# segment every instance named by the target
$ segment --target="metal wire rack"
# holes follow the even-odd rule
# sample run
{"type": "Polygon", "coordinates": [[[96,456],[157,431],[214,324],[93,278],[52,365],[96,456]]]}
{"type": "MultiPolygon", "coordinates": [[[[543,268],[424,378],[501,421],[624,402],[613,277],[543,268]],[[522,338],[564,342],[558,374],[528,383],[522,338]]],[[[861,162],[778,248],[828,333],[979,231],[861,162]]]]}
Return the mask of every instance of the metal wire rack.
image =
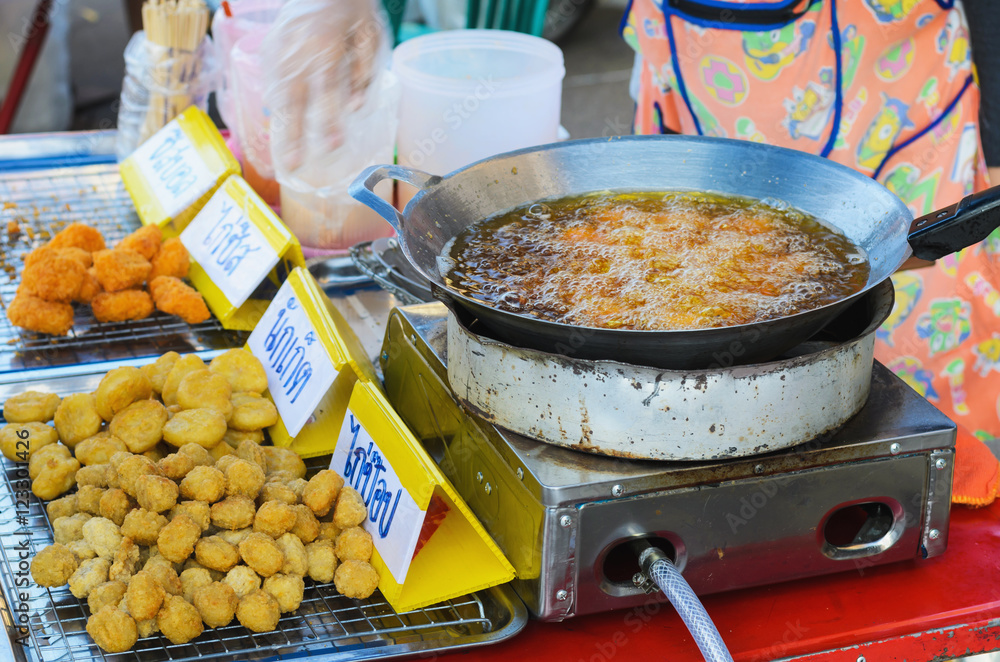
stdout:
{"type": "Polygon", "coordinates": [[[92,315],[88,305],[76,305],[74,325],[68,336],[56,337],[26,331],[13,326],[6,318],[6,305],[13,301],[26,254],[72,222],[83,222],[101,231],[110,247],[141,225],[130,197],[123,184],[116,163],[86,166],[0,174],[0,266],[4,273],[0,278],[0,373],[64,365],[75,365],[156,355],[169,351],[187,352],[241,346],[245,341],[244,335],[224,330],[215,318],[198,325],[188,325],[178,318],[158,312],[146,319],[127,323],[99,323],[92,315]]]}

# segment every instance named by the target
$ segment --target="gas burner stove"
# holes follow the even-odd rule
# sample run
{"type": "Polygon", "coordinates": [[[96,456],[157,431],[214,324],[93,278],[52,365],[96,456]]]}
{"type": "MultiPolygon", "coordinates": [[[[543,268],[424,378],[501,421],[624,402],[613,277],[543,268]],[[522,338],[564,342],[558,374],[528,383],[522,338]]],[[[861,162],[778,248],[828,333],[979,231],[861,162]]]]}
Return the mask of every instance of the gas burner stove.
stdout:
{"type": "Polygon", "coordinates": [[[834,432],[777,452],[733,459],[693,462],[635,460],[591,454],[536,441],[492,425],[463,407],[448,384],[448,311],[441,303],[396,308],[390,317],[381,359],[389,400],[436,460],[516,568],[515,589],[538,619],[552,620],[644,604],[650,598],[632,582],[639,565],[627,543],[646,537],[669,553],[697,594],[707,594],[939,555],[947,546],[955,431],[952,422],[877,362],[871,374],[868,399],[857,414],[834,432]]]}

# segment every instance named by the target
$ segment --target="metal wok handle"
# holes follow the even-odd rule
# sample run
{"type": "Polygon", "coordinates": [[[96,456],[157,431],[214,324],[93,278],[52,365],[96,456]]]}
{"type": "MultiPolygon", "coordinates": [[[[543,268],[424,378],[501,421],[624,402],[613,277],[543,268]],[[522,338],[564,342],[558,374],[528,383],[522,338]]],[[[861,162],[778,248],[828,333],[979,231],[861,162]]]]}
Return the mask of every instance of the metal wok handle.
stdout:
{"type": "Polygon", "coordinates": [[[995,229],[1000,226],[1000,185],[966,197],[959,202],[950,206],[915,219],[911,225],[908,240],[915,256],[927,260],[935,260],[982,241],[995,229]]]}
{"type": "Polygon", "coordinates": [[[391,204],[383,199],[374,192],[374,187],[384,179],[392,179],[404,182],[422,190],[430,187],[441,181],[441,177],[433,175],[417,170],[395,165],[380,165],[367,167],[349,186],[349,193],[352,197],[375,211],[392,225],[396,232],[401,234],[404,221],[403,215],[391,204]]]}

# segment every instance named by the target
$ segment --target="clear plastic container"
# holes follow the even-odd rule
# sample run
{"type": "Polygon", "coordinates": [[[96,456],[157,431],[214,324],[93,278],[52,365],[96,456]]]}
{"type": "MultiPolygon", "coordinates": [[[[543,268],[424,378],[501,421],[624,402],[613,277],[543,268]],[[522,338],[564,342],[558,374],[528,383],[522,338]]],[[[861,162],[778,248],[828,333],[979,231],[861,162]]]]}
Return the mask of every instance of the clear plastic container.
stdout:
{"type": "Polygon", "coordinates": [[[260,54],[261,44],[267,33],[268,26],[260,26],[246,32],[235,44],[230,54],[229,62],[231,93],[236,114],[236,130],[241,152],[244,177],[254,190],[270,205],[276,205],[279,200],[279,189],[271,159],[270,142],[270,117],[264,102],[265,81],[260,54]]]}

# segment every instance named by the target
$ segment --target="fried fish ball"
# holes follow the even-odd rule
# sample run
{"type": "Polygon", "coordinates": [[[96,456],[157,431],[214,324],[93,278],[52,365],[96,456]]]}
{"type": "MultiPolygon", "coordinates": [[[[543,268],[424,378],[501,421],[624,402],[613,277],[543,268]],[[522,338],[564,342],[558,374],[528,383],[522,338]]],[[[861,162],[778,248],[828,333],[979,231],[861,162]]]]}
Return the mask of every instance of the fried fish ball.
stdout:
{"type": "Polygon", "coordinates": [[[267,469],[267,459],[262,448],[258,443],[251,441],[244,441],[235,446],[235,455],[240,459],[256,464],[266,475],[267,469]]]}
{"type": "Polygon", "coordinates": [[[244,496],[232,496],[211,505],[211,521],[216,527],[232,530],[246,528],[252,525],[256,510],[253,500],[244,496]]]}
{"type": "Polygon", "coordinates": [[[136,503],[125,491],[120,488],[109,488],[102,495],[99,504],[99,515],[113,522],[119,526],[123,526],[125,520],[128,516],[136,507],[136,503]]]}
{"type": "Polygon", "coordinates": [[[344,486],[340,492],[334,510],[333,521],[342,529],[358,526],[364,522],[367,516],[368,511],[363,499],[359,493],[349,486],[344,486]]]}
{"type": "Polygon", "coordinates": [[[305,546],[308,560],[308,576],[317,582],[326,583],[333,581],[338,562],[336,556],[333,542],[329,540],[318,540],[305,546]]]}
{"type": "Polygon", "coordinates": [[[105,421],[111,421],[117,413],[123,410],[129,405],[139,400],[148,399],[152,394],[152,386],[148,377],[138,368],[131,366],[122,366],[111,370],[102,378],[95,393],[97,411],[105,421]]]}
{"type": "Polygon", "coordinates": [[[272,595],[278,603],[281,612],[286,613],[295,611],[301,603],[304,593],[304,582],[302,576],[291,574],[276,574],[265,579],[262,586],[263,590],[272,595]]]}
{"type": "Polygon", "coordinates": [[[158,469],[163,475],[172,480],[180,482],[194,467],[194,461],[187,455],[178,452],[174,452],[166,456],[157,463],[158,469]]]}
{"type": "Polygon", "coordinates": [[[194,568],[202,569],[208,572],[212,581],[220,581],[224,578],[225,574],[219,571],[203,566],[192,556],[192,557],[186,560],[182,566],[183,570],[194,568]]]}
{"type": "Polygon", "coordinates": [[[348,560],[342,562],[335,570],[334,581],[337,591],[346,597],[361,599],[370,597],[378,587],[379,579],[378,575],[374,568],[367,562],[358,560],[348,560]]]}
{"type": "Polygon", "coordinates": [[[66,335],[73,326],[74,314],[73,306],[68,303],[50,301],[25,293],[18,293],[7,307],[6,313],[8,321],[14,326],[38,333],[61,336],[66,335]]]}
{"type": "Polygon", "coordinates": [[[129,288],[111,292],[103,291],[94,295],[90,301],[93,314],[98,321],[108,323],[141,320],[150,316],[154,308],[152,300],[145,290],[129,288]]]}
{"type": "Polygon", "coordinates": [[[201,527],[186,514],[181,513],[162,528],[157,538],[157,546],[161,554],[171,562],[180,563],[184,561],[193,553],[195,544],[201,536],[201,527]]]}
{"type": "Polygon", "coordinates": [[[187,278],[190,264],[190,255],[178,236],[165,240],[160,246],[159,250],[151,260],[152,270],[147,279],[151,281],[160,276],[170,276],[180,279],[187,278]]]}
{"type": "Polygon", "coordinates": [[[243,541],[249,534],[253,532],[251,527],[247,527],[245,528],[232,530],[224,529],[218,530],[217,535],[228,543],[238,547],[239,543],[243,541]]]}
{"type": "Polygon", "coordinates": [[[108,487],[108,472],[110,468],[110,464],[98,464],[80,467],[75,476],[76,483],[79,487],[90,486],[104,488],[108,487]]]}
{"type": "Polygon", "coordinates": [[[321,517],[327,514],[336,501],[344,482],[343,478],[333,470],[326,469],[319,472],[309,480],[303,492],[301,501],[311,509],[316,515],[321,517]]]}
{"type": "Polygon", "coordinates": [[[83,539],[83,525],[93,517],[86,513],[76,513],[73,515],[60,517],[52,521],[54,542],[67,545],[73,541],[83,539]]]}
{"type": "Polygon", "coordinates": [[[293,507],[296,513],[296,521],[290,532],[298,537],[305,543],[309,543],[315,540],[319,536],[320,530],[320,523],[311,510],[303,504],[298,504],[293,507]]]}
{"type": "Polygon", "coordinates": [[[168,478],[162,476],[147,474],[138,477],[136,481],[136,499],[141,507],[151,511],[160,512],[166,511],[176,506],[178,495],[178,487],[176,483],[168,478]]]}
{"type": "Polygon", "coordinates": [[[219,470],[212,466],[200,466],[194,466],[180,482],[180,494],[186,499],[214,503],[222,498],[225,493],[226,482],[225,475],[219,470]]]}
{"type": "Polygon", "coordinates": [[[236,348],[227,351],[211,360],[209,368],[212,372],[223,376],[231,383],[233,393],[247,392],[261,394],[266,390],[268,386],[266,373],[259,359],[248,350],[241,348],[236,348]]]}
{"type": "Polygon", "coordinates": [[[146,280],[151,270],[152,266],[146,258],[138,252],[127,249],[119,249],[109,250],[105,249],[92,254],[96,276],[102,287],[107,292],[114,292],[141,286],[146,280]]]}
{"type": "Polygon", "coordinates": [[[67,304],[78,296],[87,268],[72,256],[57,250],[38,251],[38,256],[26,263],[21,275],[21,282],[25,289],[25,293],[29,293],[46,301],[67,304]]]}
{"type": "Polygon", "coordinates": [[[147,620],[155,617],[163,604],[166,594],[163,588],[152,575],[143,570],[134,575],[128,585],[126,596],[129,613],[138,620],[147,620]]]}
{"type": "Polygon", "coordinates": [[[35,422],[46,423],[52,419],[61,402],[60,397],[55,394],[30,390],[10,397],[3,404],[3,417],[9,423],[20,423],[35,422]]]}
{"type": "Polygon", "coordinates": [[[122,538],[121,544],[119,548],[116,552],[111,566],[109,570],[109,579],[121,581],[128,583],[140,568],[140,552],[139,548],[132,539],[126,536],[122,538]]]}
{"type": "Polygon", "coordinates": [[[159,396],[162,392],[167,376],[180,357],[180,354],[174,351],[169,351],[160,356],[152,363],[144,365],[140,369],[150,381],[154,393],[159,396]]]}
{"type": "Polygon", "coordinates": [[[279,621],[281,612],[278,602],[271,594],[261,589],[259,589],[242,598],[237,607],[236,616],[241,625],[251,631],[261,633],[275,630],[279,621]]]}
{"type": "Polygon", "coordinates": [[[111,561],[123,540],[119,527],[111,520],[103,517],[92,517],[82,527],[83,537],[94,550],[100,558],[111,561]]]}
{"type": "Polygon", "coordinates": [[[158,476],[158,470],[155,463],[149,459],[141,455],[131,455],[117,464],[116,471],[119,487],[132,496],[136,496],[139,478],[147,475],[158,476]]]}
{"type": "Polygon", "coordinates": [[[239,600],[233,588],[224,582],[214,582],[206,586],[201,586],[195,590],[193,603],[200,614],[205,625],[212,628],[221,627],[229,624],[235,615],[239,600]]]}
{"type": "Polygon", "coordinates": [[[147,573],[155,579],[163,588],[166,593],[174,595],[182,595],[182,584],[171,562],[160,555],[150,557],[142,569],[147,573]]]}
{"type": "Polygon", "coordinates": [[[127,651],[133,647],[138,639],[138,629],[134,618],[113,606],[105,606],[101,611],[91,615],[88,620],[86,627],[87,631],[98,647],[109,653],[119,653],[127,651]]]}
{"type": "Polygon", "coordinates": [[[56,543],[48,546],[34,556],[30,566],[30,573],[36,584],[40,586],[52,587],[65,585],[78,567],[77,557],[68,549],[64,545],[56,543]]]}
{"type": "Polygon", "coordinates": [[[199,636],[203,631],[202,619],[197,609],[190,603],[178,596],[166,595],[163,606],[156,617],[160,631],[172,644],[183,644],[199,636]]]}
{"type": "Polygon", "coordinates": [[[232,447],[225,443],[220,441],[218,444],[208,450],[209,453],[216,463],[222,458],[229,455],[233,455],[235,451],[232,447]]]}
{"type": "Polygon", "coordinates": [[[219,536],[214,535],[199,539],[195,547],[195,556],[197,561],[206,568],[223,572],[227,572],[235,566],[240,560],[239,552],[235,546],[229,543],[219,536]]]}
{"type": "Polygon", "coordinates": [[[281,572],[287,574],[302,576],[306,575],[308,571],[308,559],[304,544],[298,537],[290,533],[286,533],[277,539],[276,541],[284,556],[284,561],[281,572]]]}
{"type": "Polygon", "coordinates": [[[159,471],[158,463],[161,460],[173,451],[175,449],[162,442],[160,442],[150,449],[141,454],[153,462],[157,464],[157,470],[159,471]]]}
{"type": "Polygon", "coordinates": [[[190,409],[205,408],[217,410],[228,421],[233,412],[232,393],[230,385],[224,377],[205,370],[189,372],[178,384],[176,394],[177,404],[186,410],[190,409]]]}
{"type": "Polygon", "coordinates": [[[121,528],[122,534],[130,537],[140,544],[148,546],[156,544],[161,531],[168,523],[167,518],[159,513],[139,508],[131,511],[125,515],[121,528]]]}
{"type": "Polygon", "coordinates": [[[255,591],[261,587],[261,579],[259,575],[249,567],[245,565],[238,565],[229,571],[223,581],[232,588],[237,598],[241,599],[255,591]]]}
{"type": "Polygon", "coordinates": [[[37,449],[32,454],[28,464],[28,474],[30,479],[35,480],[46,466],[50,466],[52,461],[68,459],[72,457],[71,451],[65,446],[61,444],[53,443],[37,449]]]}
{"type": "MultiPolygon", "coordinates": [[[[308,484],[304,478],[299,478],[295,479],[289,480],[285,483],[295,494],[298,500],[301,504],[305,491],[305,489],[308,484]]],[[[271,473],[272,479],[276,474],[271,473]]]]}
{"type": "Polygon", "coordinates": [[[193,602],[195,592],[199,587],[211,585],[214,581],[208,570],[201,567],[195,568],[188,568],[182,571],[180,575],[180,580],[182,587],[182,597],[189,602],[193,602]]]}
{"type": "Polygon", "coordinates": [[[123,409],[114,416],[110,423],[109,429],[112,434],[123,441],[130,452],[140,454],[155,447],[162,437],[162,429],[168,418],[166,408],[158,401],[151,399],[135,401],[123,409]]]}
{"type": "Polygon", "coordinates": [[[170,405],[177,404],[176,395],[177,389],[181,381],[191,372],[209,370],[203,361],[197,354],[187,354],[180,357],[174,361],[173,365],[167,374],[164,380],[161,392],[162,398],[165,405],[170,405]]]}
{"type": "Polygon", "coordinates": [[[258,503],[262,504],[268,501],[278,501],[290,505],[296,505],[298,502],[294,492],[286,485],[279,482],[269,481],[264,484],[258,497],[258,503]]]}
{"type": "Polygon", "coordinates": [[[259,445],[262,444],[264,439],[263,430],[256,430],[247,432],[236,430],[231,427],[227,429],[222,441],[235,449],[244,441],[250,441],[259,445]]]}
{"type": "Polygon", "coordinates": [[[201,294],[196,290],[177,278],[170,276],[159,276],[149,282],[148,286],[157,309],[168,314],[175,315],[179,317],[189,324],[196,324],[205,321],[210,317],[210,313],[201,294]]]}
{"type": "Polygon", "coordinates": [[[78,512],[76,493],[50,501],[46,506],[46,511],[49,519],[53,524],[56,519],[66,516],[70,516],[78,512]]]}
{"type": "Polygon", "coordinates": [[[90,253],[106,249],[105,241],[99,230],[83,223],[75,222],[68,225],[54,235],[47,245],[51,248],[57,248],[76,247],[90,253]]]}
{"type": "Polygon", "coordinates": [[[223,470],[226,480],[226,496],[244,496],[255,500],[264,484],[265,478],[264,471],[255,464],[238,458],[233,461],[223,470]]]}
{"type": "Polygon", "coordinates": [[[211,449],[221,441],[227,429],[227,424],[224,416],[216,410],[208,408],[195,408],[181,411],[171,417],[165,424],[162,431],[163,439],[168,443],[178,448],[188,443],[196,443],[207,449],[211,449]]]}
{"type": "Polygon", "coordinates": [[[354,560],[369,561],[373,550],[373,542],[371,534],[359,527],[351,527],[340,532],[335,541],[335,547],[338,558],[342,561],[354,560]]]}
{"type": "Polygon", "coordinates": [[[68,583],[71,594],[80,599],[88,598],[90,592],[98,586],[108,581],[108,575],[111,563],[108,559],[98,557],[82,561],[77,569],[69,579],[68,583]]]}
{"type": "Polygon", "coordinates": [[[214,467],[225,474],[226,469],[234,462],[240,459],[234,452],[217,458],[216,458],[214,467]]]}
{"type": "Polygon", "coordinates": [[[56,443],[58,439],[58,434],[54,428],[43,423],[37,422],[28,422],[26,423],[11,423],[0,429],[0,450],[6,458],[14,462],[27,462],[35,452],[47,445],[56,443]]]}
{"type": "Polygon", "coordinates": [[[124,442],[107,431],[101,431],[90,437],[78,442],[74,450],[76,457],[83,465],[104,464],[109,463],[111,456],[119,452],[127,451],[127,447],[124,442]]]}
{"type": "Polygon", "coordinates": [[[66,546],[81,562],[90,559],[97,557],[96,553],[90,545],[84,539],[80,539],[69,542],[66,546]]]}
{"type": "Polygon", "coordinates": [[[277,501],[266,501],[257,511],[253,524],[253,531],[263,533],[277,539],[292,529],[296,522],[297,514],[293,506],[277,501]]]}
{"type": "Polygon", "coordinates": [[[88,599],[88,605],[92,614],[100,612],[105,606],[109,606],[113,607],[119,604],[124,597],[126,592],[127,586],[123,581],[109,580],[91,590],[88,599]]]}
{"type": "Polygon", "coordinates": [[[77,494],[78,496],[78,506],[79,510],[96,516],[100,516],[100,501],[105,491],[104,489],[88,485],[79,487],[77,494]]]}
{"type": "Polygon", "coordinates": [[[118,250],[131,250],[136,252],[143,256],[146,260],[152,260],[154,256],[158,253],[162,240],[162,231],[158,225],[153,224],[141,227],[125,237],[114,247],[118,250]]]}
{"type": "Polygon", "coordinates": [[[281,548],[273,538],[261,533],[252,533],[239,544],[240,556],[246,564],[260,575],[266,577],[270,576],[281,571],[285,561],[284,554],[281,548]]]}
{"type": "Polygon", "coordinates": [[[210,514],[210,504],[204,501],[192,500],[188,500],[180,502],[171,509],[169,513],[169,519],[172,519],[183,512],[199,525],[203,532],[207,531],[211,525],[210,514]]]}
{"type": "Polygon", "coordinates": [[[229,427],[241,431],[251,431],[260,430],[274,425],[278,419],[277,409],[271,401],[254,393],[234,393],[231,398],[232,414],[229,420],[229,427]]]}
{"type": "Polygon", "coordinates": [[[191,458],[195,466],[213,466],[215,461],[207,449],[199,444],[191,443],[187,443],[180,447],[177,452],[186,455],[191,458]]]}
{"type": "Polygon", "coordinates": [[[32,493],[42,500],[51,500],[71,489],[75,483],[75,474],[81,465],[75,458],[55,457],[49,457],[39,473],[32,483],[32,493]]]}

